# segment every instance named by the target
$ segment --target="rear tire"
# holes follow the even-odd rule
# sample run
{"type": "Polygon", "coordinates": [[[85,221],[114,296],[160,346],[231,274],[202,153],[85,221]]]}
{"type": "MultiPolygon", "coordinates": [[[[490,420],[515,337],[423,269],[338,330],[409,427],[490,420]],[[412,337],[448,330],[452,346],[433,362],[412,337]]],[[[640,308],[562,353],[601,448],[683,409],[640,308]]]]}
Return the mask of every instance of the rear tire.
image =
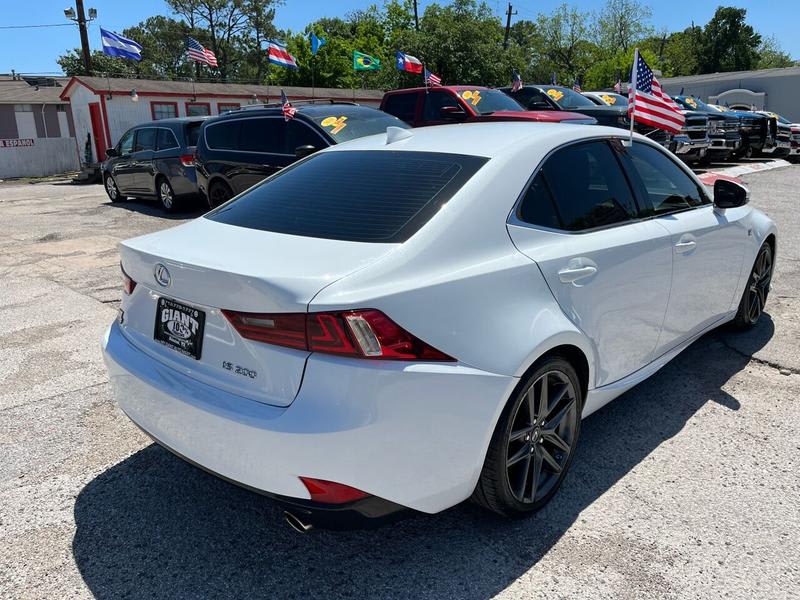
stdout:
{"type": "Polygon", "coordinates": [[[743,330],[749,329],[755,326],[763,313],[770,287],[774,264],[772,246],[766,241],[760,248],[748,278],[733,324],[736,329],[743,330]]]}
{"type": "Polygon", "coordinates": [[[472,498],[478,504],[490,510],[509,517],[527,516],[542,508],[556,493],[571,464],[580,431],[580,415],[583,404],[582,389],[577,373],[570,363],[556,356],[544,359],[525,379],[503,411],[491,440],[480,477],[472,498]]]}
{"type": "Polygon", "coordinates": [[[104,187],[107,194],[112,203],[122,202],[128,198],[122,196],[117,185],[113,175],[107,174],[104,180],[104,187]]]}
{"type": "Polygon", "coordinates": [[[207,197],[209,208],[213,209],[228,201],[233,197],[233,193],[229,186],[222,181],[215,181],[210,185],[207,197]]]}
{"type": "Polygon", "coordinates": [[[177,211],[179,207],[179,203],[176,198],[172,187],[167,178],[163,176],[159,176],[156,181],[156,187],[158,198],[163,209],[168,213],[173,213],[177,211]]]}

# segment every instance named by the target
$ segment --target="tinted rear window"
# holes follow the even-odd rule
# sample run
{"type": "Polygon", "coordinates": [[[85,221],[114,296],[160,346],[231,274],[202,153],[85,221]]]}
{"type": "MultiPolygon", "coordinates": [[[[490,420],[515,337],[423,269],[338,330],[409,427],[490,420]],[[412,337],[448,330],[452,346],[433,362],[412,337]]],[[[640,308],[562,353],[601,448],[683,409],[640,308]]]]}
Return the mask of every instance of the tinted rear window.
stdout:
{"type": "Polygon", "coordinates": [[[197,122],[190,122],[185,125],[186,146],[197,146],[198,139],[202,124],[202,120],[197,122]]]}
{"type": "Polygon", "coordinates": [[[480,157],[439,153],[391,151],[346,151],[319,154],[282,171],[206,216],[211,220],[241,227],[311,237],[363,242],[395,243],[404,241],[421,228],[464,184],[488,159],[480,157]]]}

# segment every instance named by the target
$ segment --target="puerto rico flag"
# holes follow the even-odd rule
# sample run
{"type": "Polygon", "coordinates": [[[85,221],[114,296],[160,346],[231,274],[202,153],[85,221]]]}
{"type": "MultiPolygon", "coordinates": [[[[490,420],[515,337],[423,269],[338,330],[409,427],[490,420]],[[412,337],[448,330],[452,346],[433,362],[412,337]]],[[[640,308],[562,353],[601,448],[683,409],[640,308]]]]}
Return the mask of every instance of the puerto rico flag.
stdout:
{"type": "Polygon", "coordinates": [[[422,73],[423,69],[423,65],[416,57],[397,51],[396,54],[396,66],[398,70],[400,70],[412,73],[422,73]]]}
{"type": "Polygon", "coordinates": [[[288,53],[285,46],[275,41],[270,41],[268,44],[268,59],[270,63],[293,69],[298,69],[295,57],[288,53]]]}

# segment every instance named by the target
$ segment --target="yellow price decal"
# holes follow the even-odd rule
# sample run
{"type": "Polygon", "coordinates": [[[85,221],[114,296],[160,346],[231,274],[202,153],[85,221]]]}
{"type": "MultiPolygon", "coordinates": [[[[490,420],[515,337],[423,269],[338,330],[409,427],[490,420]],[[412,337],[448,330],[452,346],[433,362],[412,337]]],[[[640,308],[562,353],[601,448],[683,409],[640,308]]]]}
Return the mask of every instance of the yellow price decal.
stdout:
{"type": "Polygon", "coordinates": [[[564,94],[561,90],[553,89],[548,89],[546,93],[552,98],[556,101],[561,100],[559,99],[563,98],[564,94]]]}
{"type": "Polygon", "coordinates": [[[472,106],[476,106],[480,102],[482,98],[478,90],[474,90],[472,91],[468,90],[461,93],[461,96],[464,100],[469,101],[472,106]]]}
{"type": "Polygon", "coordinates": [[[601,99],[607,104],[610,105],[614,105],[618,99],[614,96],[607,95],[603,94],[605,95],[601,95],[601,99]]]}
{"type": "Polygon", "coordinates": [[[347,126],[345,122],[348,118],[345,116],[341,116],[337,117],[331,116],[324,119],[320,124],[324,127],[332,127],[330,133],[334,135],[339,132],[347,126]]]}
{"type": "Polygon", "coordinates": [[[694,108],[697,108],[697,103],[694,98],[692,98],[688,97],[690,98],[685,98],[685,102],[694,108]]]}

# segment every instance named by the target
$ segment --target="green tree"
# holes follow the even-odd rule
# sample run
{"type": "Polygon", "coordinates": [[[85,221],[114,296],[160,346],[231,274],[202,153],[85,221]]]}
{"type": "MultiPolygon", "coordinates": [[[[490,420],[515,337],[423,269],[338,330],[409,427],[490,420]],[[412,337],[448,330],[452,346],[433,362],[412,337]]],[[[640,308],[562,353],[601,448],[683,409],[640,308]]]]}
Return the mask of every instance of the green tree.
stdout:
{"type": "Polygon", "coordinates": [[[636,0],[607,0],[605,7],[595,15],[594,34],[596,43],[601,49],[610,54],[615,54],[621,51],[625,54],[639,42],[651,34],[653,29],[650,23],[652,12],[648,6],[636,0]]]}
{"type": "Polygon", "coordinates": [[[753,28],[745,22],[747,9],[730,7],[718,7],[712,19],[705,25],[699,47],[698,60],[700,73],[707,73],[746,70],[756,68],[759,59],[758,50],[762,38],[753,28]]]}
{"type": "MultiPolygon", "coordinates": [[[[96,50],[90,54],[92,69],[92,75],[96,75],[101,76],[106,74],[112,77],[136,77],[136,65],[135,61],[128,60],[109,56],[100,51],[96,50]]],[[[60,56],[57,60],[65,75],[69,76],[80,75],[88,75],[85,70],[81,51],[79,48],[75,48],[60,56]]]]}
{"type": "Polygon", "coordinates": [[[549,15],[540,14],[535,22],[539,33],[533,43],[530,72],[530,80],[542,83],[550,81],[552,72],[556,74],[559,83],[571,85],[575,79],[583,79],[589,68],[598,57],[598,47],[588,40],[589,34],[589,14],[572,7],[565,2],[549,15]]]}
{"type": "Polygon", "coordinates": [[[795,62],[790,55],[782,50],[777,40],[774,36],[763,38],[758,49],[758,69],[777,68],[794,66],[795,62]]]}
{"type": "Polygon", "coordinates": [[[188,78],[193,75],[193,66],[185,59],[185,41],[187,35],[195,36],[199,39],[203,39],[202,32],[191,30],[186,22],[163,16],[153,16],[134,26],[123,30],[122,35],[138,42],[143,48],[141,61],[135,64],[135,69],[137,76],[145,78],[160,78],[167,79],[188,78]]]}

